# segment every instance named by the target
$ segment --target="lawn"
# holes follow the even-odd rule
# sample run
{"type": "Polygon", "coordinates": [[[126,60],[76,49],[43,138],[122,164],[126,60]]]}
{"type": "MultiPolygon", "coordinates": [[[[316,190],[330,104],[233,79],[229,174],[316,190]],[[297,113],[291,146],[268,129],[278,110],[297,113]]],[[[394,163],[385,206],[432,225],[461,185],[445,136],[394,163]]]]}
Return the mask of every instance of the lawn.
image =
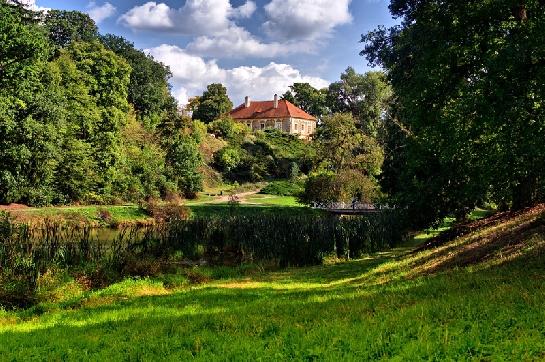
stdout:
{"type": "Polygon", "coordinates": [[[210,276],[210,280],[200,284],[173,281],[178,277],[168,276],[139,280],[128,280],[108,288],[21,312],[0,312],[0,360],[267,360],[374,360],[378,359],[411,360],[543,360],[545,356],[545,241],[541,216],[527,215],[488,228],[436,248],[414,254],[407,248],[401,248],[359,260],[308,268],[266,272],[256,268],[239,268],[230,273],[225,267],[214,274],[209,268],[193,270],[210,276]]]}
{"type": "MultiPolygon", "coordinates": [[[[120,206],[111,205],[103,206],[74,206],[31,208],[23,208],[10,211],[17,220],[23,222],[30,222],[42,220],[46,218],[59,218],[90,223],[96,226],[110,226],[140,224],[150,223],[153,219],[139,206],[135,204],[129,204],[120,206]],[[105,210],[109,215],[108,219],[101,218],[105,210]]],[[[317,212],[298,203],[294,197],[253,194],[242,197],[240,205],[233,207],[227,202],[217,202],[218,197],[213,197],[202,193],[197,199],[186,201],[184,204],[191,209],[193,217],[223,216],[231,214],[254,215],[258,213],[284,213],[288,214],[317,212]]]]}
{"type": "Polygon", "coordinates": [[[62,218],[67,220],[82,221],[88,222],[97,226],[108,226],[112,224],[129,224],[139,222],[145,222],[151,219],[142,208],[137,205],[130,204],[118,206],[114,205],[102,206],[71,206],[55,207],[33,208],[24,208],[10,211],[17,220],[24,222],[31,222],[41,220],[47,218],[62,218]],[[106,211],[108,215],[107,220],[100,215],[106,211]]]}

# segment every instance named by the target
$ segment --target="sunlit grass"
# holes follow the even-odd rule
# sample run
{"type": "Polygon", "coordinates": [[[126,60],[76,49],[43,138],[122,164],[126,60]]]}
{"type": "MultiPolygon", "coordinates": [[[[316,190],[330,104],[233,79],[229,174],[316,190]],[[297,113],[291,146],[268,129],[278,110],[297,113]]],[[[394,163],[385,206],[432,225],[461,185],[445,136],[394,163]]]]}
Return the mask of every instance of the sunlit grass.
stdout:
{"type": "Polygon", "coordinates": [[[207,267],[195,268],[193,272],[206,275],[213,280],[202,284],[191,284],[182,276],[166,276],[149,279],[127,280],[103,290],[82,293],[80,300],[37,307],[34,311],[0,312],[0,359],[15,360],[204,360],[374,360],[378,359],[417,360],[543,360],[545,356],[545,304],[544,255],[545,241],[539,229],[530,232],[517,249],[510,243],[488,251],[486,256],[465,267],[458,266],[490,247],[498,233],[507,237],[521,225],[529,225],[536,217],[517,219],[457,240],[441,247],[414,254],[406,247],[351,261],[308,268],[266,272],[258,268],[218,269],[207,267]]]}

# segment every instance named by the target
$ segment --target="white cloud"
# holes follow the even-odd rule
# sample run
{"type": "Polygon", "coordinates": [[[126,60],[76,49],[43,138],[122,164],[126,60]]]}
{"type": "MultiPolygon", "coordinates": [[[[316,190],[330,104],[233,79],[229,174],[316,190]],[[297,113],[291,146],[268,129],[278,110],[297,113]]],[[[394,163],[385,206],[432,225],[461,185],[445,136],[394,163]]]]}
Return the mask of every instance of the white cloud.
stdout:
{"type": "Polygon", "coordinates": [[[233,17],[238,18],[249,18],[254,14],[257,9],[257,7],[254,1],[247,1],[245,4],[233,10],[233,17]]]}
{"type": "Polygon", "coordinates": [[[267,58],[272,58],[280,56],[284,56],[296,53],[312,53],[315,49],[314,43],[310,42],[275,42],[265,43],[255,37],[246,30],[240,27],[234,26],[224,33],[216,36],[202,36],[198,37],[188,44],[186,50],[194,54],[205,56],[227,58],[242,58],[246,57],[267,58]]]}
{"type": "Polygon", "coordinates": [[[181,8],[172,8],[165,3],[149,2],[133,8],[119,18],[120,23],[135,30],[145,30],[175,33],[194,37],[186,47],[187,52],[201,56],[219,58],[272,58],[296,54],[314,54],[336,26],[351,21],[348,5],[352,0],[337,0],[333,2],[329,0],[271,0],[265,7],[267,20],[263,28],[271,38],[267,42],[234,22],[238,19],[251,17],[258,8],[254,1],[247,0],[244,5],[234,8],[229,0],[187,0],[181,8]]]}
{"type": "Polygon", "coordinates": [[[20,0],[19,2],[25,6],[27,8],[34,11],[42,11],[47,12],[52,9],[50,8],[42,7],[37,5],[36,2],[36,0],[20,0]]]}
{"type": "Polygon", "coordinates": [[[318,88],[325,87],[330,83],[321,78],[304,75],[298,70],[287,64],[280,64],[272,62],[264,67],[248,66],[242,66],[230,69],[221,68],[215,60],[206,61],[202,58],[188,53],[183,49],[170,45],[162,45],[158,47],[146,50],[156,59],[169,66],[173,74],[174,94],[181,104],[186,104],[189,96],[200,95],[209,83],[221,83],[225,85],[233,102],[237,105],[242,102],[244,96],[248,95],[255,99],[267,100],[272,98],[274,94],[283,94],[294,82],[307,82],[318,88]]]}
{"type": "Polygon", "coordinates": [[[99,6],[95,1],[91,1],[87,7],[87,12],[89,15],[97,24],[108,18],[112,16],[116,13],[116,7],[111,4],[112,3],[107,2],[99,6]]]}
{"type": "Polygon", "coordinates": [[[233,26],[231,19],[251,16],[256,9],[256,5],[252,1],[248,1],[240,7],[234,9],[229,0],[187,0],[185,4],[180,9],[171,8],[166,3],[149,2],[140,6],[136,6],[120,17],[119,22],[124,25],[134,30],[149,30],[168,31],[188,35],[212,35],[224,32],[231,26],[233,26]]]}
{"type": "Polygon", "coordinates": [[[276,39],[282,40],[303,39],[309,39],[313,40],[327,37],[336,26],[342,25],[351,22],[352,18],[349,9],[350,0],[273,0],[264,7],[268,17],[268,21],[264,25],[264,29],[268,35],[276,39]]]}

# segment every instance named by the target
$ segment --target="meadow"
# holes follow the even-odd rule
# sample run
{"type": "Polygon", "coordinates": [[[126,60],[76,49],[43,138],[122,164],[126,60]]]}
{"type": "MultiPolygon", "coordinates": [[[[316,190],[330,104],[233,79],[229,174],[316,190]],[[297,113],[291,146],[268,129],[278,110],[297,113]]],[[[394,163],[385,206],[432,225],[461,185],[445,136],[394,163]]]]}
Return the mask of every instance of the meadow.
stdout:
{"type": "Polygon", "coordinates": [[[470,234],[417,252],[411,245],[346,262],[332,261],[320,266],[267,271],[257,265],[245,265],[234,268],[193,267],[191,273],[158,276],[145,279],[128,279],[104,289],[78,292],[66,287],[52,301],[27,310],[0,312],[0,359],[5,360],[262,360],[294,359],[311,360],[542,360],[545,356],[544,208],[505,219],[493,217],[480,222],[470,234]]]}
{"type": "MultiPolygon", "coordinates": [[[[22,223],[36,223],[48,219],[65,220],[71,222],[85,223],[97,228],[111,227],[116,228],[134,225],[148,225],[153,223],[153,219],[140,204],[127,204],[125,205],[99,205],[48,207],[37,208],[27,207],[22,207],[10,209],[4,208],[18,221],[22,223]]],[[[291,215],[320,214],[320,211],[313,210],[297,202],[296,198],[291,196],[279,196],[258,194],[256,190],[254,193],[242,194],[238,203],[234,205],[226,200],[228,196],[221,197],[218,193],[211,197],[209,193],[201,193],[197,199],[187,201],[183,203],[189,210],[192,217],[207,217],[233,215],[279,214],[291,215]]]]}

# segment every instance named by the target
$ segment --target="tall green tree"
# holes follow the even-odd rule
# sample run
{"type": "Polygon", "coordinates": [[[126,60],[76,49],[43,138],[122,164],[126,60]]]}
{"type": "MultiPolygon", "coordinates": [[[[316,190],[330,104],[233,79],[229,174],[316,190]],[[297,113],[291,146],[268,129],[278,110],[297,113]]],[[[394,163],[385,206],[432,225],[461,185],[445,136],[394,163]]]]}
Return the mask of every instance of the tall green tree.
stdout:
{"type": "Polygon", "coordinates": [[[216,83],[207,86],[207,89],[199,99],[199,103],[193,114],[193,120],[199,120],[205,123],[210,123],[217,119],[221,116],[226,114],[232,110],[233,104],[227,94],[227,89],[221,84],[216,83]]]}
{"type": "Polygon", "coordinates": [[[358,122],[359,126],[369,135],[377,137],[381,131],[383,126],[383,116],[388,110],[389,102],[392,96],[392,91],[384,73],[378,71],[374,71],[363,74],[359,74],[350,66],[341,76],[340,81],[332,83],[329,87],[327,97],[327,104],[333,113],[351,113],[358,122]]]}
{"type": "Polygon", "coordinates": [[[281,98],[289,101],[315,117],[319,118],[328,113],[326,98],[327,94],[327,89],[319,90],[313,87],[308,83],[294,83],[286,93],[281,98]]]}
{"type": "Polygon", "coordinates": [[[60,103],[65,111],[63,115],[65,126],[64,134],[65,146],[70,152],[63,153],[63,161],[59,163],[56,171],[59,175],[59,185],[63,185],[60,190],[75,190],[79,193],[64,194],[68,200],[89,201],[105,201],[112,196],[114,186],[120,176],[121,161],[123,152],[121,140],[121,132],[127,120],[129,105],[127,101],[130,71],[130,67],[124,60],[105,48],[101,43],[96,41],[89,43],[76,42],[61,51],[59,58],[54,61],[52,65],[60,75],[58,87],[64,89],[60,103]],[[89,188],[76,190],[70,185],[78,183],[85,171],[94,182],[85,184],[89,188]],[[70,168],[82,171],[70,173],[70,168]],[[87,195],[85,199],[81,200],[82,194],[87,195]]]}
{"type": "Polygon", "coordinates": [[[51,10],[46,13],[44,23],[49,35],[50,41],[60,47],[64,47],[74,42],[80,41],[89,42],[98,39],[98,29],[94,21],[87,14],[77,11],[51,10]]]}
{"type": "Polygon", "coordinates": [[[199,168],[202,164],[202,157],[199,152],[197,143],[192,137],[181,135],[171,141],[167,154],[167,164],[170,169],[170,176],[176,183],[179,192],[188,198],[195,198],[198,191],[202,191],[203,183],[202,175],[199,172],[199,168]]]}
{"type": "Polygon", "coordinates": [[[158,62],[151,56],[146,54],[142,51],[135,48],[134,44],[119,36],[109,34],[101,37],[102,43],[108,48],[123,58],[128,62],[132,69],[129,88],[128,99],[133,106],[142,122],[149,128],[153,129],[162,122],[169,118],[176,117],[177,107],[177,103],[170,93],[170,87],[168,82],[172,75],[169,68],[158,62]]]}
{"type": "Polygon", "coordinates": [[[384,156],[381,148],[377,141],[357,128],[355,119],[349,114],[335,114],[330,116],[324,117],[315,137],[318,164],[329,171],[338,172],[345,169],[357,169],[372,177],[376,176],[380,174],[384,156]]]}
{"type": "Polygon", "coordinates": [[[300,197],[301,202],[308,204],[338,202],[348,202],[355,200],[366,202],[375,202],[380,195],[380,189],[377,180],[381,172],[381,167],[384,160],[383,151],[376,139],[367,135],[356,126],[356,121],[349,112],[344,114],[335,114],[324,117],[315,138],[315,142],[317,150],[316,169],[306,181],[304,193],[300,197]]]}
{"type": "Polygon", "coordinates": [[[36,16],[19,5],[10,4],[0,0],[0,202],[23,202],[40,204],[50,202],[52,198],[53,168],[56,162],[58,147],[57,120],[55,116],[56,109],[52,95],[48,93],[44,80],[44,70],[51,52],[45,32],[40,26],[36,16]]]}
{"type": "Polygon", "coordinates": [[[446,3],[438,0],[413,1],[393,0],[390,4],[391,13],[402,20],[401,25],[390,29],[380,28],[364,36],[365,48],[363,52],[371,64],[383,66],[388,72],[399,106],[398,119],[407,136],[403,157],[406,161],[405,170],[398,175],[398,201],[412,210],[414,215],[420,216],[420,223],[424,224],[448,214],[462,216],[477,205],[488,200],[503,206],[517,209],[545,201],[545,145],[542,140],[545,135],[545,34],[542,30],[545,23],[545,2],[538,0],[497,0],[459,1],[446,3]]]}

